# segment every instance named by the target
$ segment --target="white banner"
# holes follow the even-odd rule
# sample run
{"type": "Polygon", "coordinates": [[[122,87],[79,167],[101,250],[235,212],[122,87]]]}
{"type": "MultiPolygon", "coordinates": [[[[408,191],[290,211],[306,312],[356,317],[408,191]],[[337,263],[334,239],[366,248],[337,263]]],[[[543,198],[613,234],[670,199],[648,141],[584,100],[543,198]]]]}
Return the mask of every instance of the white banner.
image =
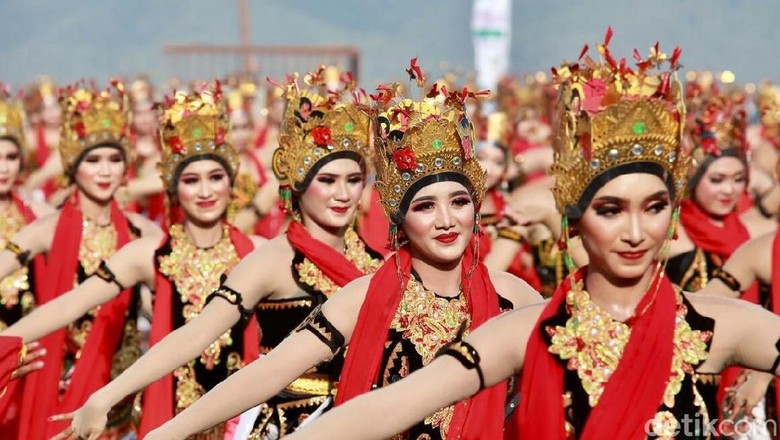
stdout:
{"type": "Polygon", "coordinates": [[[472,23],[472,30],[477,78],[478,87],[495,91],[499,79],[508,73],[510,64],[511,34],[511,0],[474,0],[472,23]]]}

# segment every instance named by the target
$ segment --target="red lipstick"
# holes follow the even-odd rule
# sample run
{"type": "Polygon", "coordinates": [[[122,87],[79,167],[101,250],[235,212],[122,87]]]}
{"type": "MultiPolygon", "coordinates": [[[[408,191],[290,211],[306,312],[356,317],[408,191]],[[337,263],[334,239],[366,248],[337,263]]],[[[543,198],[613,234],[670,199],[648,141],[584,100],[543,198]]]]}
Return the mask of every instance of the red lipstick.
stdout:
{"type": "Polygon", "coordinates": [[[97,183],[98,187],[102,189],[109,189],[111,185],[111,183],[97,183]]]}
{"type": "Polygon", "coordinates": [[[435,237],[436,240],[440,242],[445,244],[449,244],[453,242],[458,238],[459,234],[456,232],[450,232],[452,233],[441,234],[435,237]]]}
{"type": "Polygon", "coordinates": [[[337,213],[342,214],[346,213],[347,212],[349,208],[347,207],[331,207],[330,209],[337,213]]]}
{"type": "Polygon", "coordinates": [[[618,252],[618,255],[625,259],[630,260],[638,260],[642,258],[647,252],[647,250],[641,250],[643,251],[623,252],[618,252]]]}
{"type": "Polygon", "coordinates": [[[213,207],[216,203],[218,201],[214,200],[210,200],[212,201],[203,201],[195,203],[200,207],[203,208],[208,208],[213,207]]]}

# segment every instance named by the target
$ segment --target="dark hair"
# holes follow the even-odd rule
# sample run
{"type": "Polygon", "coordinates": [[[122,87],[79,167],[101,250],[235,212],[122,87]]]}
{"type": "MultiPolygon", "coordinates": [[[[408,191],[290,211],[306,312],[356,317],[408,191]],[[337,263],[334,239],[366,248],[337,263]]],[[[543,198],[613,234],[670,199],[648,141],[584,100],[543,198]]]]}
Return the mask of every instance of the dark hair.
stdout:
{"type": "Polygon", "coordinates": [[[722,157],[733,157],[739,159],[747,169],[747,160],[741,149],[737,148],[729,148],[721,151],[720,156],[708,155],[706,159],[699,166],[692,177],[688,181],[688,190],[692,193],[695,189],[711,164],[716,160],[722,157]]]}
{"type": "Polygon", "coordinates": [[[416,193],[426,186],[441,182],[446,182],[450,181],[459,183],[466,187],[472,200],[476,200],[476,196],[474,188],[469,179],[464,175],[460,173],[449,171],[429,175],[425,176],[412,184],[404,195],[397,211],[392,215],[391,222],[396,225],[402,224],[412,200],[416,193]]]}
{"type": "Polygon", "coordinates": [[[232,187],[235,177],[231,171],[231,170],[224,158],[212,153],[202,153],[204,154],[199,154],[188,157],[179,163],[174,174],[174,178],[172,181],[172,187],[167,189],[168,194],[172,196],[176,194],[178,184],[181,174],[186,166],[194,162],[205,160],[211,160],[219,163],[224,169],[228,175],[232,187]]]}
{"type": "Polygon", "coordinates": [[[126,157],[126,152],[124,148],[117,143],[111,142],[105,142],[84,149],[78,156],[69,170],[65,170],[68,176],[73,181],[75,178],[76,171],[87,154],[92,151],[99,148],[113,148],[117,150],[121,153],[123,161],[127,168],[128,162],[128,157],[126,157]]]}
{"type": "Polygon", "coordinates": [[[576,220],[581,218],[591,201],[596,192],[608,182],[622,175],[638,173],[652,174],[663,180],[669,191],[671,199],[675,199],[676,193],[673,176],[666,168],[659,164],[654,162],[631,162],[610,168],[595,177],[585,188],[576,205],[570,205],[566,206],[565,213],[568,218],[576,220]]]}

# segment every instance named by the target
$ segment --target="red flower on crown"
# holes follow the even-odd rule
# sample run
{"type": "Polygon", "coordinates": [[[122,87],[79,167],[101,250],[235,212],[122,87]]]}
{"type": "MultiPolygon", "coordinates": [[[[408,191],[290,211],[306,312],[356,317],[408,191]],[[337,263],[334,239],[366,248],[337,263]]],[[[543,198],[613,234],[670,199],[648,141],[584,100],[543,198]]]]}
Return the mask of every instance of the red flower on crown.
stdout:
{"type": "Polygon", "coordinates": [[[332,144],[332,134],[330,128],[326,126],[316,126],[311,132],[312,137],[315,144],[319,146],[328,146],[332,144]]]}
{"type": "Polygon", "coordinates": [[[393,152],[393,160],[395,165],[398,170],[403,171],[410,171],[416,169],[418,164],[413,151],[410,147],[404,147],[393,152]]]}
{"type": "Polygon", "coordinates": [[[85,124],[81,121],[78,122],[73,125],[73,129],[76,133],[79,138],[82,139],[86,138],[86,131],[85,124]]]}
{"type": "Polygon", "coordinates": [[[225,138],[226,132],[224,128],[219,128],[216,135],[216,143],[217,145],[221,145],[225,144],[225,138]]]}
{"type": "Polygon", "coordinates": [[[181,154],[185,152],[186,149],[180,137],[178,136],[173,136],[167,140],[167,142],[173,152],[177,154],[181,154]]]}

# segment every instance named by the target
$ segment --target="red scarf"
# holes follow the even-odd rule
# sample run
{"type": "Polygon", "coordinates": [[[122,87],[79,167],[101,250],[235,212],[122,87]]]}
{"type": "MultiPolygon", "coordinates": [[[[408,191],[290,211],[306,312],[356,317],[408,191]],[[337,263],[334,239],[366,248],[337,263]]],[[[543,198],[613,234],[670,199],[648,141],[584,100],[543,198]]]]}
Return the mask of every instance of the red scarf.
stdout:
{"type": "Polygon", "coordinates": [[[365,275],[343,254],[322,242],[312,237],[304,226],[300,222],[293,221],[288,225],[287,237],[290,244],[294,249],[300,252],[318,268],[322,271],[323,274],[337,285],[341,287],[355,279],[365,275]]]}
{"type": "MultiPolygon", "coordinates": [[[[583,440],[602,439],[646,439],[645,427],[647,422],[653,418],[662,402],[664,391],[670,376],[676,311],[676,294],[670,282],[664,277],[655,279],[637,307],[638,311],[650,306],[642,315],[632,318],[631,335],[618,366],[606,386],[598,404],[592,410],[583,430],[578,437],[583,440]]],[[[507,439],[531,438],[546,440],[562,440],[566,438],[563,399],[564,365],[556,355],[549,353],[547,344],[542,334],[542,323],[558,314],[574,281],[582,280],[587,272],[586,266],[568,278],[560,285],[541,315],[527,345],[521,385],[522,400],[507,432],[507,439]]]]}
{"type": "MultiPolygon", "coordinates": [[[[144,390],[143,406],[141,423],[139,427],[139,438],[143,438],[147,434],[174,417],[174,383],[173,374],[169,373],[151,384],[144,390]]],[[[173,289],[170,279],[156,269],[155,278],[155,299],[153,313],[154,318],[150,334],[150,346],[155,345],[173,331],[173,312],[172,295],[173,289]]],[[[254,317],[247,323],[244,335],[244,361],[248,363],[257,358],[259,354],[259,345],[256,318],[254,317]]],[[[236,228],[230,226],[230,239],[238,255],[242,259],[253,250],[254,246],[251,240],[236,228]]],[[[162,241],[160,247],[170,239],[167,235],[162,241]]]]}
{"type": "MultiPolygon", "coordinates": [[[[696,247],[704,251],[718,256],[725,262],[737,248],[750,239],[749,232],[735,211],[727,215],[721,227],[712,223],[709,215],[698,207],[692,200],[683,200],[681,204],[680,220],[686,233],[691,239],[696,247]]],[[[754,303],[758,303],[758,286],[754,283],[751,287],[745,290],[741,298],[754,303]]]]}
{"type": "MultiPolygon", "coordinates": [[[[74,411],[83,405],[90,395],[110,381],[112,361],[124,329],[126,313],[132,297],[132,290],[126,289],[114,299],[101,306],[93,321],[92,326],[82,350],[69,386],[63,396],[59,397],[59,385],[64,356],[66,329],[59,330],[40,340],[46,351],[43,369],[27,378],[27,382],[21,416],[20,438],[36,440],[50,437],[60,432],[68,426],[68,422],[49,423],[45,420],[50,416],[74,411]]],[[[48,259],[46,283],[41,286],[38,302],[43,305],[60,295],[73,289],[75,276],[79,267],[79,253],[83,228],[82,223],[83,219],[77,195],[62,208],[56,228],[48,259]]],[[[111,206],[111,222],[117,233],[117,250],[131,240],[130,223],[113,200],[111,206]]]]}
{"type": "Polygon", "coordinates": [[[0,416],[3,416],[10,400],[10,386],[11,376],[14,370],[18,367],[20,355],[23,345],[22,339],[18,337],[6,336],[0,336],[0,416]]]}
{"type": "MultiPolygon", "coordinates": [[[[398,252],[403,278],[401,283],[398,278],[399,269],[394,258],[390,258],[373,276],[360,312],[347,353],[336,399],[336,406],[369,391],[378,375],[388,330],[402,297],[411,272],[411,254],[405,245],[398,252]]],[[[503,426],[503,404],[506,397],[506,382],[483,390],[475,396],[456,405],[447,437],[469,440],[488,438],[500,438],[503,426]]],[[[487,268],[479,262],[470,278],[468,272],[474,262],[474,256],[469,245],[461,263],[465,297],[470,309],[472,330],[499,313],[498,295],[490,280],[487,268]]]]}
{"type": "MultiPolygon", "coordinates": [[[[19,407],[22,405],[22,395],[21,393],[24,388],[25,378],[21,378],[8,384],[5,394],[0,399],[0,430],[6,430],[16,432],[19,419],[18,410],[11,410],[17,415],[13,416],[8,412],[9,405],[19,407]],[[3,415],[14,417],[11,419],[3,420],[3,415]]],[[[32,276],[34,276],[33,285],[37,291],[42,285],[45,273],[45,259],[43,254],[39,254],[33,258],[31,263],[33,271],[32,276]]],[[[12,201],[27,225],[36,220],[36,216],[27,203],[20,199],[17,194],[11,192],[12,201]]],[[[0,394],[5,385],[2,385],[2,378],[0,375],[0,394]]],[[[0,368],[0,373],[2,373],[2,368],[0,368]]]]}
{"type": "MultiPolygon", "coordinates": [[[[775,314],[780,315],[780,230],[778,230],[773,241],[772,254],[772,267],[771,284],[771,302],[772,310],[775,314]]],[[[775,402],[780,402],[780,380],[775,379],[775,390],[776,398],[775,402]]],[[[770,414],[767,416],[775,419],[777,419],[778,413],[774,414],[770,414]]]]}

